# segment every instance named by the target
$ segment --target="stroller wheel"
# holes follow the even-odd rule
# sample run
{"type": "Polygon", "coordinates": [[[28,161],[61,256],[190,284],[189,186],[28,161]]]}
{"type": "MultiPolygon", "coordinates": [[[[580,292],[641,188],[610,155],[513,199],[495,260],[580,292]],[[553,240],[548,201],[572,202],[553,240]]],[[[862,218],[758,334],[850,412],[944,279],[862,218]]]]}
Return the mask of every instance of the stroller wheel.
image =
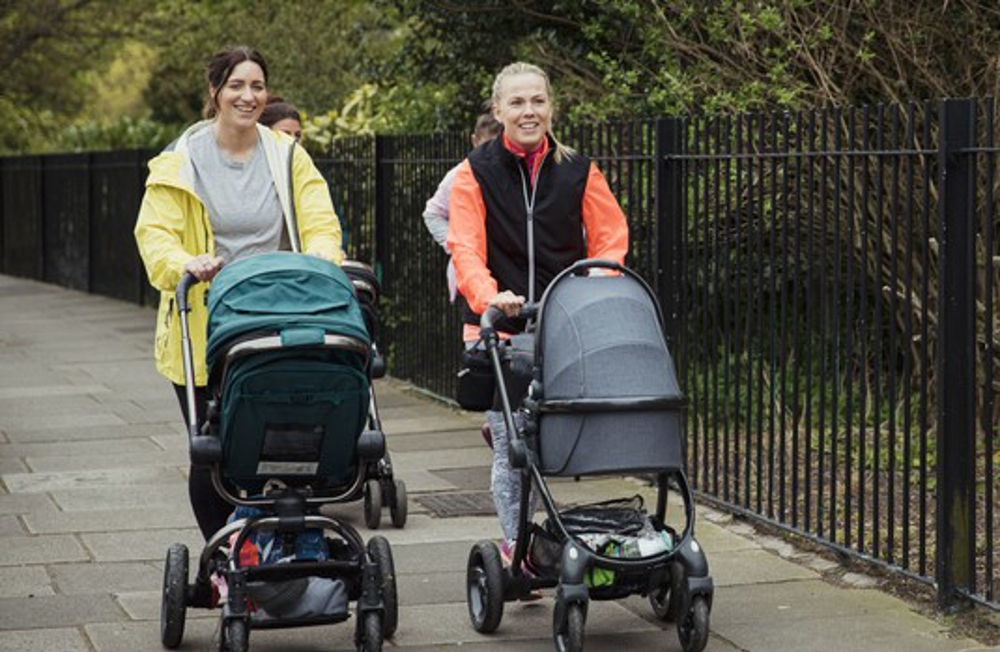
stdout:
{"type": "Polygon", "coordinates": [[[379,570],[381,595],[384,608],[384,613],[382,623],[382,632],[383,638],[391,638],[395,633],[398,623],[398,598],[392,553],[389,542],[383,536],[373,536],[367,544],[368,551],[379,570]]]}
{"type": "Polygon", "coordinates": [[[160,623],[162,645],[169,649],[177,648],[182,641],[186,617],[186,596],[189,565],[189,554],[188,549],[184,544],[174,543],[168,550],[165,563],[160,623]]]}
{"type": "Polygon", "coordinates": [[[678,636],[684,652],[701,652],[707,644],[709,629],[709,608],[708,603],[704,596],[695,596],[691,602],[690,608],[678,624],[678,636]]]}
{"type": "Polygon", "coordinates": [[[583,604],[571,603],[566,606],[566,621],[561,632],[558,616],[554,616],[554,639],[556,650],[560,652],[581,652],[583,649],[585,617],[583,604]]]}
{"type": "Polygon", "coordinates": [[[234,618],[223,622],[220,652],[247,652],[249,647],[248,636],[248,626],[246,621],[241,618],[234,618]]]}
{"type": "Polygon", "coordinates": [[[366,524],[369,529],[375,530],[379,528],[381,519],[382,501],[382,495],[381,486],[378,480],[373,479],[366,481],[364,491],[364,515],[366,524]]]}
{"type": "Polygon", "coordinates": [[[666,583],[655,590],[649,593],[649,601],[655,615],[660,620],[666,622],[677,622],[683,610],[684,594],[686,587],[686,572],[684,566],[679,562],[675,562],[670,565],[670,572],[666,583]]]}
{"type": "Polygon", "coordinates": [[[400,529],[404,527],[407,519],[408,511],[406,486],[403,480],[394,480],[394,496],[390,506],[390,515],[393,526],[400,529]]]}
{"type": "Polygon", "coordinates": [[[358,624],[359,632],[357,643],[357,648],[358,652],[381,652],[383,645],[383,627],[381,615],[375,611],[369,611],[362,616],[358,624]]]}
{"type": "Polygon", "coordinates": [[[473,627],[479,633],[491,633],[498,627],[502,619],[504,606],[504,587],[505,575],[498,547],[491,541],[480,541],[473,548],[469,556],[467,568],[467,599],[469,612],[473,627]]]}

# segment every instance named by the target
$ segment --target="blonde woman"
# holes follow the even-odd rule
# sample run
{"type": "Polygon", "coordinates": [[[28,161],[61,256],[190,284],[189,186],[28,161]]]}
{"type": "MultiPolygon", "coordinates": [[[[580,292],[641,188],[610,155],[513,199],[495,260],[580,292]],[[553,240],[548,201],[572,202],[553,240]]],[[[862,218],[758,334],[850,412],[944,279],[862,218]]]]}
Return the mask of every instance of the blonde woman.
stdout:
{"type": "MultiPolygon", "coordinates": [[[[623,264],[628,248],[627,220],[594,162],[559,143],[551,133],[554,98],[547,74],[537,66],[520,62],[506,66],[494,80],[492,99],[493,113],[502,126],[501,136],[471,153],[457,171],[451,193],[448,244],[452,251],[459,291],[468,303],[463,314],[465,342],[478,341],[479,316],[489,305],[501,309],[507,318],[497,325],[502,332],[518,333],[525,325],[517,316],[525,300],[538,301],[554,276],[581,258],[604,258],[623,264]]],[[[503,533],[501,555],[509,562],[517,532],[521,476],[508,465],[508,435],[501,412],[491,410],[486,413],[492,432],[494,454],[491,476],[491,489],[503,533]]]]}

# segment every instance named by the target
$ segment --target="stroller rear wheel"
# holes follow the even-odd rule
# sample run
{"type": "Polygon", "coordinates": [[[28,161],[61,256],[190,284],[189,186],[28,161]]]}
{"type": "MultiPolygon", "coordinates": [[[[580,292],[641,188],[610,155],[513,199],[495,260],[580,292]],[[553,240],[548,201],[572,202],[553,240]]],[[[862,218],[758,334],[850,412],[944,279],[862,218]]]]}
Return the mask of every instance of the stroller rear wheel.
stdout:
{"type": "Polygon", "coordinates": [[[366,524],[369,529],[375,530],[380,528],[382,504],[382,491],[380,482],[376,479],[371,479],[366,481],[364,491],[364,515],[366,524]]]}
{"type": "Polygon", "coordinates": [[[390,515],[393,526],[399,529],[403,528],[406,522],[408,513],[407,496],[406,486],[403,480],[398,479],[393,482],[394,495],[390,507],[390,515]]]}
{"type": "Polygon", "coordinates": [[[584,606],[578,603],[571,603],[566,606],[566,620],[561,631],[561,625],[558,621],[558,615],[554,619],[554,638],[555,646],[558,652],[579,652],[583,650],[585,620],[584,606]]]}
{"type": "Polygon", "coordinates": [[[382,624],[382,633],[384,638],[391,638],[395,633],[398,623],[398,599],[392,554],[390,544],[384,537],[374,536],[369,541],[367,545],[369,553],[379,568],[381,596],[384,609],[384,614],[382,624]]]}
{"type": "Polygon", "coordinates": [[[186,596],[189,565],[189,554],[188,549],[184,544],[174,543],[168,550],[165,562],[160,624],[162,645],[169,649],[177,648],[182,641],[186,617],[186,596]]]}
{"type": "Polygon", "coordinates": [[[678,624],[678,636],[684,652],[701,652],[707,644],[709,629],[709,607],[708,602],[704,596],[699,595],[692,598],[690,607],[678,624]]]}
{"type": "Polygon", "coordinates": [[[491,541],[480,541],[473,548],[469,556],[467,568],[467,602],[472,625],[477,632],[486,634],[495,631],[502,619],[504,606],[504,585],[505,575],[498,547],[491,541]]]}

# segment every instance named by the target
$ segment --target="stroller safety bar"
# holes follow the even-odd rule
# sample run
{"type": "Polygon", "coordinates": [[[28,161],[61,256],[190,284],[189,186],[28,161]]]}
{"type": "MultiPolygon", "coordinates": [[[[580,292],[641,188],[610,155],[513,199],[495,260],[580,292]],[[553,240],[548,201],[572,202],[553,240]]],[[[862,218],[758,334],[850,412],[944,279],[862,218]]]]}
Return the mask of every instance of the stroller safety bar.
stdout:
{"type": "Polygon", "coordinates": [[[320,345],[324,347],[346,350],[358,353],[366,356],[369,348],[360,340],[347,336],[325,334],[320,341],[313,342],[289,337],[284,331],[281,335],[265,336],[241,342],[233,346],[229,351],[227,357],[230,361],[243,355],[265,351],[305,345],[320,345]]]}
{"type": "MultiPolygon", "coordinates": [[[[265,497],[242,497],[228,488],[222,479],[219,465],[212,466],[211,477],[213,485],[221,497],[232,505],[254,507],[267,506],[273,503],[272,499],[265,497]]],[[[306,504],[313,505],[342,502],[357,494],[365,479],[365,475],[359,471],[348,484],[334,492],[315,496],[309,496],[305,498],[306,504]]],[[[213,436],[203,436],[199,439],[210,439],[220,443],[218,457],[212,461],[217,462],[222,461],[221,439],[213,436]]],[[[194,455],[192,449],[192,461],[194,455]]]]}

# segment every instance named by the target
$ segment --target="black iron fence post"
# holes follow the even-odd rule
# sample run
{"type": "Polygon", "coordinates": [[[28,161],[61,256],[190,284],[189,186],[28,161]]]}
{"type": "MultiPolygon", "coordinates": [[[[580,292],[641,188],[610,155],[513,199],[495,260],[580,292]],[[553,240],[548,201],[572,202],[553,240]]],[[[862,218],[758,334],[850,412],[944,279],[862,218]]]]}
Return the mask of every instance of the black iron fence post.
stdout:
{"type": "Polygon", "coordinates": [[[372,264],[379,278],[382,293],[389,295],[392,275],[390,271],[390,250],[388,240],[389,215],[391,200],[391,190],[393,169],[391,164],[385,161],[393,157],[391,151],[393,143],[390,136],[376,136],[375,137],[374,169],[375,175],[375,240],[372,264]]]}
{"type": "Polygon", "coordinates": [[[657,237],[655,256],[656,290],[661,302],[667,335],[676,356],[680,347],[680,316],[682,296],[682,249],[684,210],[683,159],[677,157],[683,153],[683,132],[684,124],[682,118],[668,118],[655,121],[655,206],[657,237]]]}
{"type": "Polygon", "coordinates": [[[937,437],[937,479],[936,576],[939,609],[950,610],[958,604],[960,588],[971,592],[975,581],[975,524],[974,359],[975,353],[974,308],[974,153],[969,151],[975,143],[975,100],[942,101],[940,116],[939,172],[940,214],[942,227],[940,277],[940,324],[938,357],[939,421],[937,437]]]}

